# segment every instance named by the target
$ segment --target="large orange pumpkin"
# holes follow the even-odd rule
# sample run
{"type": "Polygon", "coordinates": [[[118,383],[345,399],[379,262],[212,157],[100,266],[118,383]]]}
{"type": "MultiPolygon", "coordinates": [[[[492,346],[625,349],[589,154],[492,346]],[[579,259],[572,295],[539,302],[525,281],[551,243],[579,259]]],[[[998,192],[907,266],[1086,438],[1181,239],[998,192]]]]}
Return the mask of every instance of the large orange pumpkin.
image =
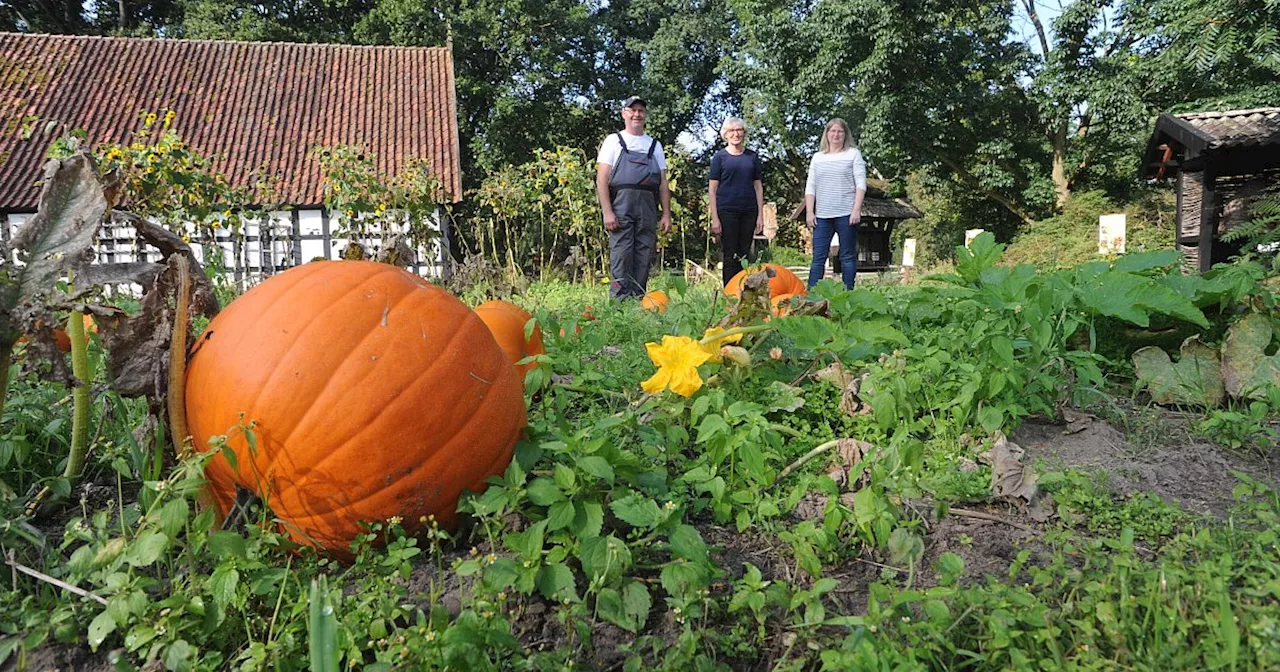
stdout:
{"type": "Polygon", "coordinates": [[[644,309],[660,313],[666,310],[669,302],[669,298],[666,293],[660,290],[657,290],[646,293],[642,298],[640,304],[644,309]]]}
{"type": "Polygon", "coordinates": [[[740,298],[743,283],[749,275],[759,272],[764,268],[772,268],[775,272],[775,276],[769,280],[771,298],[786,294],[794,294],[803,295],[807,294],[807,287],[795,274],[785,267],[774,263],[767,263],[746,268],[731,278],[724,291],[726,295],[740,298]]]}
{"type": "MultiPolygon", "coordinates": [[[[499,345],[513,364],[527,357],[546,353],[541,332],[539,326],[535,323],[529,338],[525,339],[525,326],[532,317],[528,312],[516,305],[506,301],[494,300],[477,306],[474,311],[487,326],[499,345]]],[[[531,362],[516,366],[522,376],[536,366],[536,362],[531,362]]]]}
{"type": "Polygon", "coordinates": [[[370,261],[317,261],[275,275],[245,293],[214,318],[192,347],[187,374],[186,405],[190,432],[197,450],[209,450],[209,437],[229,433],[241,420],[256,421],[256,447],[250,450],[240,432],[227,435],[237,461],[234,467],[221,453],[208,463],[209,496],[224,517],[241,486],[263,497],[294,540],[345,554],[364,522],[400,517],[407,531],[416,531],[420,518],[431,514],[448,530],[456,524],[456,501],[463,489],[483,490],[485,478],[504,472],[526,420],[522,381],[480,318],[457,298],[400,268],[370,261]]]}

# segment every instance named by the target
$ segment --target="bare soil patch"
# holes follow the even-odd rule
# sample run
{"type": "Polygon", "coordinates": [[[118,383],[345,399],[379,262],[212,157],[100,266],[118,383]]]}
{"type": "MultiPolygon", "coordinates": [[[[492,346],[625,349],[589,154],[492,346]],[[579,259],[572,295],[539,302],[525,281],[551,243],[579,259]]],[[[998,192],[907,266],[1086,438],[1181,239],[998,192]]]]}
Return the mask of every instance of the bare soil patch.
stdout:
{"type": "Polygon", "coordinates": [[[1180,418],[1166,417],[1167,441],[1159,444],[1136,445],[1122,432],[1104,420],[1088,415],[1084,420],[1068,425],[1025,422],[1011,438],[1026,450],[1029,462],[1041,461],[1041,468],[1061,469],[1076,468],[1104,475],[1111,490],[1122,496],[1147,490],[1190,512],[1224,518],[1232,505],[1232,490],[1239,482],[1232,472],[1239,471],[1273,486],[1277,485],[1276,475],[1280,472],[1280,453],[1273,449],[1268,460],[1264,460],[1228,450],[1213,444],[1193,439],[1180,418]]]}

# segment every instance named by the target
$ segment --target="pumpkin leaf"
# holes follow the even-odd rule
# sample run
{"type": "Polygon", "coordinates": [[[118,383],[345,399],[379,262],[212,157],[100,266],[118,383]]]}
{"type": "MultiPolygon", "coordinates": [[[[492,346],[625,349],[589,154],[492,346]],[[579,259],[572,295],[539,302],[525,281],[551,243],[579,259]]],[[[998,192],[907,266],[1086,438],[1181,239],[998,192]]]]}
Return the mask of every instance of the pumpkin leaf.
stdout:
{"type": "MultiPolygon", "coordinates": [[[[189,246],[177,235],[143,218],[119,211],[113,211],[113,217],[125,220],[135,228],[140,239],[160,250],[166,261],[159,273],[140,283],[144,288],[141,310],[134,316],[126,316],[118,312],[95,311],[103,344],[108,353],[107,369],[112,388],[124,396],[134,397],[152,395],[152,399],[164,399],[167,393],[169,353],[175,319],[173,309],[181,278],[175,256],[186,257],[190,290],[189,313],[213,317],[220,310],[211,284],[189,246]]],[[[192,348],[193,354],[213,333],[206,331],[192,348]]]]}
{"type": "Polygon", "coordinates": [[[1163,350],[1155,346],[1143,347],[1131,355],[1139,385],[1144,385],[1157,403],[1191,405],[1215,407],[1221,404],[1225,396],[1223,365],[1219,361],[1217,352],[1200,341],[1198,336],[1191,336],[1182,343],[1180,360],[1175,364],[1163,350]]]}
{"type": "Polygon", "coordinates": [[[1263,314],[1251,313],[1229,327],[1227,338],[1222,349],[1222,372],[1226,393],[1235,398],[1265,398],[1268,385],[1280,386],[1280,355],[1269,356],[1265,354],[1273,339],[1273,327],[1270,319],[1263,314]]]}

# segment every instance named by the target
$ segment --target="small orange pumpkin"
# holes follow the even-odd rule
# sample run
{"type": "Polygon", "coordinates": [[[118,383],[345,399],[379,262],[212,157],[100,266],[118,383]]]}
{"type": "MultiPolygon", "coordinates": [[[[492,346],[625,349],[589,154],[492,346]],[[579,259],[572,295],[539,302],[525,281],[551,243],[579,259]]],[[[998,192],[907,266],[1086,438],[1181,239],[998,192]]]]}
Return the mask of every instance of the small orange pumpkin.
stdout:
{"type": "Polygon", "coordinates": [[[774,263],[769,263],[746,268],[731,278],[724,291],[726,295],[740,298],[743,284],[748,276],[769,267],[775,271],[775,276],[769,280],[771,298],[786,294],[794,294],[803,295],[807,294],[807,287],[795,274],[785,267],[774,263]]]}
{"type": "MultiPolygon", "coordinates": [[[[496,341],[513,364],[527,357],[546,353],[540,328],[535,321],[529,339],[525,339],[525,326],[532,317],[528,312],[516,305],[506,301],[494,300],[477,306],[474,311],[489,328],[496,341]]],[[[535,361],[516,366],[522,377],[537,365],[535,361]]]]}
{"type": "Polygon", "coordinates": [[[660,290],[655,290],[644,295],[641,300],[641,306],[646,310],[662,313],[667,309],[669,299],[666,293],[660,290]]]}
{"type": "Polygon", "coordinates": [[[195,449],[208,452],[210,437],[226,435],[235,466],[220,452],[206,465],[207,495],[225,517],[241,486],[265,500],[294,541],[325,548],[344,558],[363,522],[400,518],[407,533],[413,534],[430,514],[447,530],[456,527],[456,502],[463,489],[484,490],[488,476],[504,473],[527,420],[521,378],[478,315],[451,294],[398,267],[370,261],[317,261],[274,275],[243,294],[216,316],[192,346],[186,378],[186,411],[195,449]],[[254,449],[249,448],[242,433],[232,431],[242,420],[256,422],[254,449]]]}

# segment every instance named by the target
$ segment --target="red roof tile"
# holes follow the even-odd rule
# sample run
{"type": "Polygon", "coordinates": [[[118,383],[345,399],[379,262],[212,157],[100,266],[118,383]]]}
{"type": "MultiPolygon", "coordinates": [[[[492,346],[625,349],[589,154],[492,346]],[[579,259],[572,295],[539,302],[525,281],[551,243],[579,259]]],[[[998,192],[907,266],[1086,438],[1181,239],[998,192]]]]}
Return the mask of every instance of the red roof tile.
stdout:
{"type": "Polygon", "coordinates": [[[318,144],[350,144],[376,153],[379,170],[396,174],[412,159],[428,159],[455,203],[461,194],[453,63],[447,47],[385,47],[38,35],[0,33],[0,211],[35,211],[39,192],[36,183],[51,137],[41,132],[47,122],[56,121],[85,130],[91,143],[126,141],[140,124],[139,113],[176,111],[175,130],[192,148],[209,157],[233,184],[249,185],[264,174],[280,184],[280,200],[291,205],[318,205],[323,201],[320,166],[308,152],[318,144]],[[36,130],[23,139],[23,127],[36,130]]]}

